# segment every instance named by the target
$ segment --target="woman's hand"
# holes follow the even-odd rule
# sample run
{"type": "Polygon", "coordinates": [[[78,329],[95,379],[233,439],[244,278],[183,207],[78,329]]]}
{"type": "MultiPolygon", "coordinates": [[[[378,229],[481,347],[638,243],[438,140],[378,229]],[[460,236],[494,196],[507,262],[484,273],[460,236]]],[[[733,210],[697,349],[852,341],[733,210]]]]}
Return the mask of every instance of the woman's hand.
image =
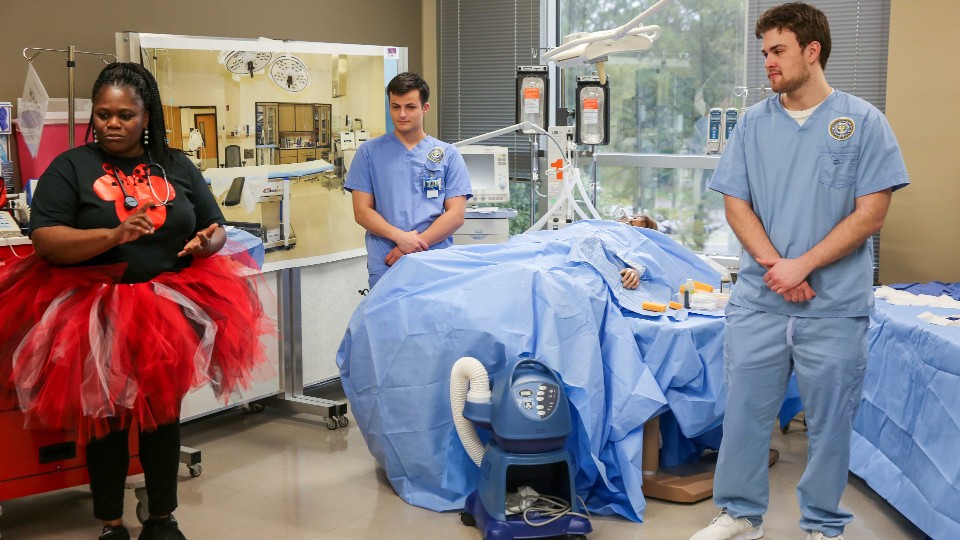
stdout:
{"type": "Polygon", "coordinates": [[[218,227],[218,223],[213,223],[205,229],[198,232],[194,238],[190,240],[178,254],[178,258],[188,255],[200,256],[201,257],[209,255],[208,253],[211,240],[215,232],[218,227]]]}
{"type": "Polygon", "coordinates": [[[146,215],[147,210],[151,207],[151,203],[145,203],[138,208],[135,212],[114,229],[118,245],[134,241],[142,236],[154,233],[154,226],[150,217],[146,215]]]}
{"type": "Polygon", "coordinates": [[[638,287],[640,280],[639,272],[633,268],[625,268],[620,271],[622,285],[627,289],[635,289],[638,287]]]}

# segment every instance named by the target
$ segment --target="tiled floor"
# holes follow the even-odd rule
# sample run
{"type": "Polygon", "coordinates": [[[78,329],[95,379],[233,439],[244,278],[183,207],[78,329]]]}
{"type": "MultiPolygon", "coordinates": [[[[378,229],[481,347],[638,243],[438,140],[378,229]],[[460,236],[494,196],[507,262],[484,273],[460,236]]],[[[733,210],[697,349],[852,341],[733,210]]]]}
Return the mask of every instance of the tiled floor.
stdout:
{"type": "MultiPolygon", "coordinates": [[[[189,540],[369,539],[384,540],[456,539],[481,540],[480,531],[461,525],[457,513],[437,513],[408,505],[396,495],[368,451],[356,424],[329,432],[317,417],[289,414],[269,408],[260,414],[247,415],[233,411],[185,425],[183,444],[202,450],[203,475],[192,479],[183,467],[180,479],[180,507],[175,514],[189,540]]],[[[91,515],[91,501],[87,488],[76,488],[4,502],[0,525],[3,540],[95,539],[100,528],[91,515]]],[[[591,539],[685,540],[713,517],[717,511],[710,500],[692,505],[648,501],[644,524],[613,518],[594,518],[591,539]]],[[[775,433],[773,446],[781,451],[781,460],[771,468],[771,509],[764,524],[767,539],[804,539],[797,525],[799,517],[794,488],[802,472],[807,446],[803,426],[795,422],[787,435],[775,433]]],[[[847,540],[885,539],[921,539],[925,536],[857,479],[852,477],[843,504],[857,515],[845,534],[847,540]]],[[[132,492],[127,491],[126,516],[134,538],[140,529],[134,517],[136,501],[132,492]]]]}

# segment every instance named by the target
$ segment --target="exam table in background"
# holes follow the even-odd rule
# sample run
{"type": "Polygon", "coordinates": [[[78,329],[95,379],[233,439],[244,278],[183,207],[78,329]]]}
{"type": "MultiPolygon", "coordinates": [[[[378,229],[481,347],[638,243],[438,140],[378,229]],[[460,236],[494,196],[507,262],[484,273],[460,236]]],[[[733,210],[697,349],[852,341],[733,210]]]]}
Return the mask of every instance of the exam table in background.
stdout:
{"type": "MultiPolygon", "coordinates": [[[[960,309],[896,305],[877,298],[868,331],[868,361],[863,394],[854,424],[850,470],[862,478],[880,495],[933,539],[960,539],[960,359],[960,327],[937,326],[916,317],[925,311],[944,316],[960,316],[960,309]]],[[[952,297],[960,301],[960,284],[951,284],[952,297]]]]}
{"type": "Polygon", "coordinates": [[[201,172],[217,199],[227,206],[242,205],[247,213],[256,213],[260,220],[255,224],[263,229],[263,241],[265,250],[270,251],[276,249],[292,249],[296,244],[296,236],[291,224],[290,208],[291,182],[316,179],[320,174],[334,170],[333,165],[323,160],[314,160],[300,163],[249,166],[222,168],[209,168],[201,172]]]}

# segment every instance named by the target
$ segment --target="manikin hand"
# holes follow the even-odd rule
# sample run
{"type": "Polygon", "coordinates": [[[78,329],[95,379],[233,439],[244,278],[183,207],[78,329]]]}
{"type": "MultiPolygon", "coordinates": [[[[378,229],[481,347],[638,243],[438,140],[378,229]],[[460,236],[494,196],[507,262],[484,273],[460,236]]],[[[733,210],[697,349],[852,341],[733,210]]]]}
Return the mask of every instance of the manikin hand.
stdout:
{"type": "Polygon", "coordinates": [[[638,287],[640,280],[639,272],[633,268],[625,268],[620,271],[621,282],[625,289],[635,289],[638,287]]]}

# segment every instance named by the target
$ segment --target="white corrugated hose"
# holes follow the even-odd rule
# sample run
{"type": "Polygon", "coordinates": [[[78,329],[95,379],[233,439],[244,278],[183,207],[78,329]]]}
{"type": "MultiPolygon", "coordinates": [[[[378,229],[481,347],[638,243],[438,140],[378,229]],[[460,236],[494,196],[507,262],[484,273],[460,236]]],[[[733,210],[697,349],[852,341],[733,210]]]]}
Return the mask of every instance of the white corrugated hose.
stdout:
{"type": "Polygon", "coordinates": [[[472,422],[463,416],[465,401],[476,403],[489,403],[491,398],[488,374],[482,363],[473,357],[461,357],[454,365],[451,372],[450,391],[450,398],[453,420],[462,444],[470,457],[479,468],[484,454],[484,446],[477,434],[476,428],[472,422]]]}

